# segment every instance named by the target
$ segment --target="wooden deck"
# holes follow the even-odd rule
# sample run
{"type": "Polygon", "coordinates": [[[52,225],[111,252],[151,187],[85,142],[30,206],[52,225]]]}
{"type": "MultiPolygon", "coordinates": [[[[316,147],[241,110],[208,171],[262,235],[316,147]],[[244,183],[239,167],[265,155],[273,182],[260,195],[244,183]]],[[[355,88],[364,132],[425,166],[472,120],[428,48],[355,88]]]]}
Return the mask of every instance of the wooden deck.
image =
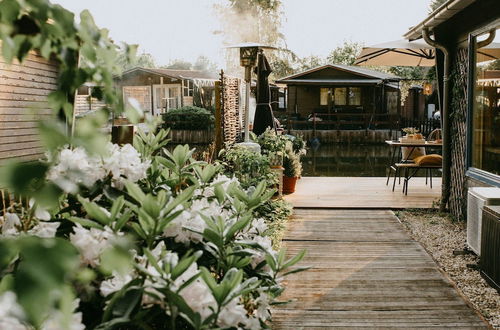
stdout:
{"type": "Polygon", "coordinates": [[[441,178],[433,178],[433,188],[431,189],[429,185],[425,185],[425,178],[419,177],[412,178],[409,182],[408,196],[402,193],[402,184],[396,183],[396,187],[394,193],[392,190],[392,182],[387,186],[385,177],[304,177],[297,182],[296,192],[285,197],[289,201],[296,207],[301,208],[367,208],[390,209],[415,208],[429,208],[438,201],[441,195],[441,178]]]}
{"type": "MultiPolygon", "coordinates": [[[[466,303],[451,284],[441,273],[432,259],[421,246],[410,238],[392,212],[388,210],[360,210],[296,209],[294,217],[290,223],[284,242],[289,254],[295,254],[305,248],[309,251],[301,265],[310,265],[313,269],[287,277],[285,284],[287,288],[281,300],[296,299],[291,303],[278,307],[273,312],[273,329],[381,328],[408,329],[414,328],[435,329],[451,328],[458,329],[486,329],[486,324],[466,303]]],[[[364,203],[358,197],[352,196],[356,203],[364,203]]]]}

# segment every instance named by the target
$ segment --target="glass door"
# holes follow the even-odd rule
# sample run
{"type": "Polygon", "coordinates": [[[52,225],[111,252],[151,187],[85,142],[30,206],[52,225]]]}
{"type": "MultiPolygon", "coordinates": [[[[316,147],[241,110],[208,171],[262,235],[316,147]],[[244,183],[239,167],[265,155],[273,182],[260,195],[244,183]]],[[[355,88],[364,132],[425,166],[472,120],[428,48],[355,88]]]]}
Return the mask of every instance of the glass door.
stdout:
{"type": "Polygon", "coordinates": [[[170,109],[180,108],[181,102],[180,95],[181,89],[180,85],[154,85],[153,92],[154,106],[153,104],[154,114],[159,115],[166,112],[170,109]]]}

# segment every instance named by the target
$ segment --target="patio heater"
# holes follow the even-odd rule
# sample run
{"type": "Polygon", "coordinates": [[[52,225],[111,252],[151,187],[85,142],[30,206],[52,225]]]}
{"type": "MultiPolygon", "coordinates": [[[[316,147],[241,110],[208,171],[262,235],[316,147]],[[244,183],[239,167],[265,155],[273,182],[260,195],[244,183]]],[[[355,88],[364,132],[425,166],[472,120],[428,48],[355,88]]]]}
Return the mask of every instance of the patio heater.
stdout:
{"type": "Polygon", "coordinates": [[[240,145],[259,153],[260,153],[260,145],[256,143],[250,141],[249,126],[250,115],[249,110],[249,102],[251,90],[251,80],[252,70],[256,63],[258,53],[264,49],[276,49],[275,47],[267,46],[262,44],[254,43],[243,43],[239,44],[235,44],[224,48],[240,48],[240,65],[245,68],[245,78],[246,86],[245,99],[244,120],[245,124],[244,131],[244,142],[238,144],[240,145]]]}

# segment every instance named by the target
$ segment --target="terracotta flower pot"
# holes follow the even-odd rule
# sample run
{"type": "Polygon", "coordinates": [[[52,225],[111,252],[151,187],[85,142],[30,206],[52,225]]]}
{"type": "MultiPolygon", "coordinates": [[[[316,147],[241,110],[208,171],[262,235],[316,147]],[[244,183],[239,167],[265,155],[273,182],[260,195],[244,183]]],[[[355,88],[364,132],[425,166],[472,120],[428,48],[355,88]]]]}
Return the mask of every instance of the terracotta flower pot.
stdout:
{"type": "Polygon", "coordinates": [[[295,188],[298,177],[291,177],[283,176],[283,193],[285,194],[289,194],[294,192],[295,190],[295,188]]]}

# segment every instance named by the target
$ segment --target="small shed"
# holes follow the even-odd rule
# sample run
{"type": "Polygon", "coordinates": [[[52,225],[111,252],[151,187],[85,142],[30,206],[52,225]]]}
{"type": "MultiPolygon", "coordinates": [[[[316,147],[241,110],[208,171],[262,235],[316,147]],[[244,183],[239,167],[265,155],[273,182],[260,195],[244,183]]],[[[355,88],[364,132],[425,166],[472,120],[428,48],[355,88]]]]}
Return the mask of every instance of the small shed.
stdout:
{"type": "Polygon", "coordinates": [[[48,61],[35,52],[30,52],[22,64],[16,61],[9,65],[0,55],[0,163],[13,158],[25,160],[33,160],[43,157],[44,151],[41,145],[37,127],[39,120],[49,119],[54,115],[48,104],[47,97],[52,91],[57,90],[57,81],[59,66],[55,61],[48,61]]]}
{"type": "Polygon", "coordinates": [[[312,113],[322,113],[393,114],[398,114],[400,110],[400,95],[398,83],[400,78],[393,75],[359,67],[335,64],[321,66],[277,80],[276,83],[287,85],[287,113],[306,116],[312,113]]]}
{"type": "Polygon", "coordinates": [[[117,88],[122,91],[125,103],[131,98],[136,99],[143,110],[149,111],[154,115],[158,115],[164,113],[170,109],[193,105],[208,108],[212,107],[214,103],[214,88],[217,75],[206,71],[190,70],[158,69],[136,67],[130,70],[126,71],[119,77],[115,79],[117,88]]]}

